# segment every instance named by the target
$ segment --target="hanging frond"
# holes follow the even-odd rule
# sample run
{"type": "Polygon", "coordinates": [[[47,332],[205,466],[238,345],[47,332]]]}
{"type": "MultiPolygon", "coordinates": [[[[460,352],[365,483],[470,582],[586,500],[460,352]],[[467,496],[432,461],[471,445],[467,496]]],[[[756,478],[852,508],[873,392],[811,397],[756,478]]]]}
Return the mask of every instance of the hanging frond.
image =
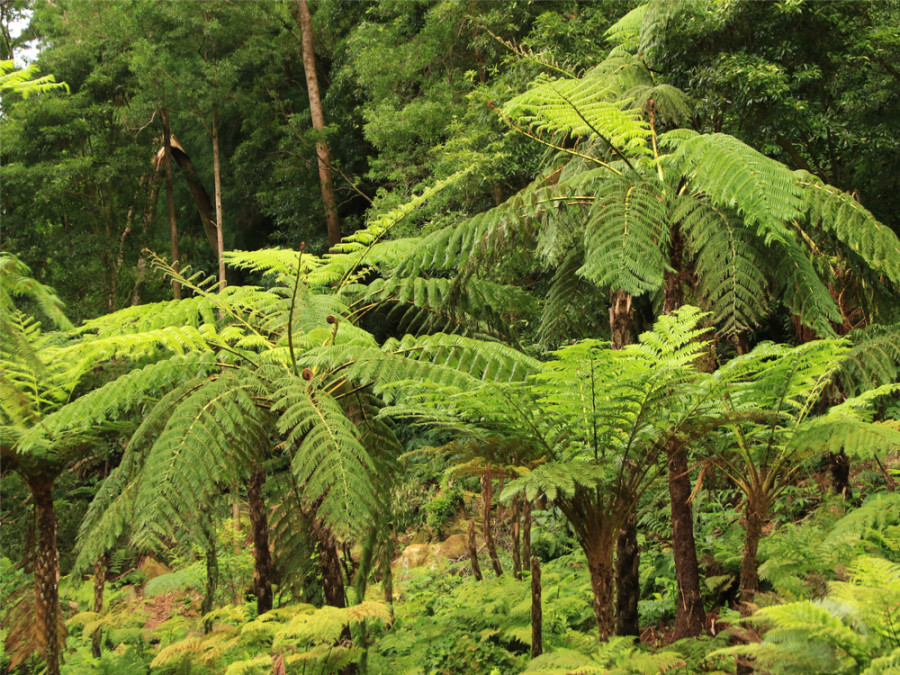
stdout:
{"type": "Polygon", "coordinates": [[[874,325],[853,331],[846,336],[854,343],[842,363],[838,378],[844,391],[853,394],[868,389],[900,380],[900,323],[891,325],[874,325]]]}
{"type": "Polygon", "coordinates": [[[564,339],[583,338],[600,333],[608,329],[608,318],[604,310],[609,295],[604,293],[594,284],[583,278],[578,272],[583,263],[583,253],[580,247],[571,249],[554,274],[544,299],[537,336],[539,343],[545,348],[558,347],[564,339]],[[593,312],[586,308],[594,308],[593,312]]]}
{"type": "Polygon", "coordinates": [[[608,179],[600,187],[584,234],[584,263],[577,273],[601,287],[623,290],[633,296],[661,288],[667,261],[663,253],[666,248],[669,230],[667,219],[667,207],[661,186],[652,180],[608,179]]]}
{"type": "Polygon", "coordinates": [[[292,458],[291,469],[297,484],[303,487],[304,497],[311,501],[321,500],[316,517],[326,526],[341,533],[365,527],[376,506],[375,485],[372,479],[373,461],[360,441],[358,429],[347,417],[337,401],[326,393],[310,387],[309,382],[301,377],[287,377],[275,383],[276,389],[273,396],[273,410],[279,413],[276,425],[292,458]]]}
{"type": "Polygon", "coordinates": [[[50,287],[40,283],[33,278],[30,268],[15,256],[4,251],[0,253],[0,311],[7,313],[13,312],[15,308],[15,298],[26,298],[34,302],[45,316],[50,319],[53,326],[63,330],[69,330],[73,328],[72,324],[63,312],[64,304],[50,287]]]}
{"type": "Polygon", "coordinates": [[[705,308],[710,311],[720,334],[727,336],[754,329],[769,312],[766,273],[767,265],[763,253],[757,249],[757,243],[726,209],[714,207],[700,200],[679,198],[670,218],[680,223],[684,238],[686,252],[693,261],[698,284],[698,293],[705,308]]]}
{"type": "Polygon", "coordinates": [[[802,324],[813,329],[820,337],[833,337],[835,333],[832,323],[841,323],[842,315],[831,293],[818,274],[808,255],[799,245],[792,241],[787,241],[779,249],[779,259],[775,268],[775,279],[778,285],[782,300],[793,315],[798,317],[802,324]]]}

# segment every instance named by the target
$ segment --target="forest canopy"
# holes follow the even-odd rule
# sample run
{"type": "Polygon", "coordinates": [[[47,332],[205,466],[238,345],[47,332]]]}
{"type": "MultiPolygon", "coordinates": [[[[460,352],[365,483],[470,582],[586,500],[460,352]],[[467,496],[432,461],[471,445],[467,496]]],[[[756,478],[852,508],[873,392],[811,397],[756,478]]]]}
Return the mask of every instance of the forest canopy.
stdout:
{"type": "Polygon", "coordinates": [[[390,1],[313,0],[0,0],[0,172],[0,668],[11,673],[737,673],[900,673],[900,496],[900,200],[900,2],[786,0],[390,1]]]}

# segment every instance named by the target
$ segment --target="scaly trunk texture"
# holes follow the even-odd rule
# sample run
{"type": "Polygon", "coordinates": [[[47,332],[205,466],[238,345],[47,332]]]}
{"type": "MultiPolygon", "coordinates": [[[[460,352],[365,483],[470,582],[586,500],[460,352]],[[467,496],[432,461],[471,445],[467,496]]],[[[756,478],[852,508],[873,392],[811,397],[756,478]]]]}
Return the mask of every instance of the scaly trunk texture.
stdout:
{"type": "Polygon", "coordinates": [[[521,579],[521,571],[522,561],[520,555],[520,514],[521,508],[518,499],[514,505],[511,513],[512,519],[511,529],[512,543],[513,573],[514,578],[521,579]]]}
{"type": "Polygon", "coordinates": [[[622,290],[619,290],[614,293],[610,310],[611,345],[613,349],[620,349],[631,343],[631,334],[633,321],[632,304],[632,296],[622,290]]]}
{"type": "Polygon", "coordinates": [[[476,580],[480,581],[483,579],[477,555],[477,548],[475,532],[475,523],[474,519],[471,519],[468,524],[467,541],[467,549],[469,553],[473,574],[476,580]]]}
{"type": "MultiPolygon", "coordinates": [[[[94,565],[93,591],[94,591],[93,604],[93,611],[98,614],[102,612],[103,608],[103,601],[107,570],[108,562],[106,556],[102,556],[94,565]]],[[[91,637],[92,647],[92,655],[96,658],[101,657],[101,633],[99,628],[93,632],[91,637]]]]}
{"type": "Polygon", "coordinates": [[[481,476],[483,534],[494,572],[498,577],[502,575],[502,570],[495,546],[492,533],[491,517],[492,495],[492,480],[490,472],[481,476]]]}
{"type": "Polygon", "coordinates": [[[751,606],[759,589],[758,562],[757,557],[759,541],[761,540],[764,523],[763,510],[752,501],[748,501],[745,511],[745,546],[742,559],[740,583],[740,598],[742,605],[741,613],[749,615],[751,606]]]}
{"type": "Polygon", "coordinates": [[[639,562],[640,558],[637,535],[637,517],[633,510],[621,529],[617,538],[616,573],[616,634],[622,636],[630,635],[635,636],[640,635],[638,608],[640,593],[639,562]]]}
{"type": "Polygon", "coordinates": [[[532,637],[531,656],[532,659],[536,658],[542,654],[542,593],[540,563],[537,556],[530,558],[531,572],[531,591],[532,595],[531,614],[532,637]]]}
{"type": "Polygon", "coordinates": [[[58,580],[57,521],[54,510],[52,492],[54,477],[36,476],[28,479],[28,485],[34,504],[38,544],[34,570],[36,639],[38,648],[44,655],[48,675],[59,675],[60,669],[59,665],[60,647],[57,629],[58,605],[58,580]]]}
{"type": "Polygon", "coordinates": [[[323,579],[323,587],[325,602],[328,606],[339,607],[345,607],[345,597],[343,579],[337,547],[336,538],[328,528],[316,522],[313,529],[313,534],[318,544],[320,569],[323,579]]]}
{"type": "Polygon", "coordinates": [[[706,623],[699,578],[699,569],[693,527],[692,509],[689,500],[691,493],[686,448],[671,441],[667,447],[668,473],[668,481],[672,526],[673,552],[678,590],[678,599],[674,629],[674,638],[695,637],[701,633],[706,623]]]}
{"type": "MultiPolygon", "coordinates": [[[[297,0],[298,22],[301,32],[302,52],[313,128],[317,131],[324,129],[325,125],[323,112],[315,66],[314,36],[310,13],[306,0],[297,0]]],[[[339,243],[341,236],[332,180],[330,153],[327,143],[323,140],[316,143],[316,149],[322,197],[325,210],[328,236],[330,247],[339,243]]]]}
{"type": "Polygon", "coordinates": [[[523,500],[522,538],[522,561],[530,561],[531,557],[531,503],[527,498],[523,500]]]}
{"type": "Polygon", "coordinates": [[[249,516],[254,548],[254,589],[257,599],[257,611],[260,616],[273,608],[273,598],[271,576],[272,567],[268,536],[268,524],[265,503],[262,496],[262,491],[265,481],[265,473],[258,469],[249,480],[247,487],[249,516]]]}
{"type": "Polygon", "coordinates": [[[849,481],[850,465],[850,460],[843,450],[837,453],[828,453],[826,460],[832,480],[832,488],[835,494],[839,494],[843,496],[845,500],[852,500],[852,487],[849,481]]]}
{"type": "Polygon", "coordinates": [[[226,283],[224,254],[223,215],[220,154],[218,130],[218,109],[213,107],[212,130],[213,161],[214,177],[214,189],[216,224],[216,249],[218,260],[219,288],[224,290],[226,283]]]}
{"type": "MultiPolygon", "coordinates": [[[[164,161],[165,184],[167,211],[169,224],[172,266],[175,271],[179,270],[179,256],[177,223],[175,210],[172,165],[172,152],[171,135],[167,110],[161,108],[160,115],[163,120],[164,161]]],[[[174,300],[181,300],[181,288],[179,283],[173,279],[172,284],[174,300]]]]}
{"type": "Polygon", "coordinates": [[[612,540],[605,541],[601,537],[591,541],[582,543],[582,547],[586,555],[593,597],[592,605],[594,612],[600,640],[604,641],[610,638],[614,633],[615,625],[613,610],[614,583],[613,564],[613,554],[614,544],[612,540]]]}

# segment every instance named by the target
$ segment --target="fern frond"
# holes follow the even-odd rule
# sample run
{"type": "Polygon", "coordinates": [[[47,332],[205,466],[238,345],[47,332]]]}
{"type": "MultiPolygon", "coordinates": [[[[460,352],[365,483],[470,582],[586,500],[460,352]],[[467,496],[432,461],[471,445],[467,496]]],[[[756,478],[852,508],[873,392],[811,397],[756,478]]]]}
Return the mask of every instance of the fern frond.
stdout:
{"type": "Polygon", "coordinates": [[[838,377],[844,390],[851,394],[900,380],[900,323],[891,325],[874,325],[853,331],[847,337],[852,341],[853,346],[843,361],[838,377]]]}
{"type": "Polygon", "coordinates": [[[624,178],[607,180],[601,185],[585,231],[584,244],[584,263],[578,272],[581,276],[603,287],[623,290],[634,296],[662,287],[662,275],[667,266],[665,253],[668,241],[667,205],[662,197],[665,193],[657,182],[650,179],[631,180],[624,178]]]}
{"type": "Polygon", "coordinates": [[[604,293],[594,284],[586,280],[577,273],[583,263],[583,253],[580,247],[571,249],[554,274],[544,298],[537,336],[540,344],[545,348],[557,346],[565,339],[582,338],[597,334],[608,328],[608,318],[603,311],[608,300],[608,295],[604,293]],[[597,308],[593,311],[586,311],[586,308],[597,308]]]}
{"type": "Polygon", "coordinates": [[[779,260],[775,270],[775,275],[783,301],[790,311],[799,318],[802,324],[811,328],[821,337],[830,337],[836,334],[830,322],[841,323],[842,315],[832,295],[817,273],[808,255],[795,242],[786,242],[779,250],[779,260]]]}
{"type": "Polygon", "coordinates": [[[797,182],[803,191],[807,218],[812,226],[831,233],[855,254],[864,260],[872,270],[887,277],[900,288],[900,240],[892,230],[880,222],[866,209],[849,194],[825,183],[804,171],[797,171],[797,182]]]}
{"type": "Polygon", "coordinates": [[[732,335],[755,328],[769,312],[767,300],[769,292],[765,271],[767,266],[762,252],[758,250],[755,242],[726,209],[714,207],[700,200],[681,198],[670,216],[680,223],[688,256],[693,259],[698,283],[698,292],[705,308],[712,313],[714,323],[722,335],[732,335]]]}
{"type": "Polygon", "coordinates": [[[35,303],[54,326],[62,330],[71,330],[73,325],[63,312],[64,304],[59,298],[53,289],[35,280],[29,267],[15,256],[5,251],[0,253],[0,312],[9,313],[15,311],[15,298],[27,298],[35,303]]]}

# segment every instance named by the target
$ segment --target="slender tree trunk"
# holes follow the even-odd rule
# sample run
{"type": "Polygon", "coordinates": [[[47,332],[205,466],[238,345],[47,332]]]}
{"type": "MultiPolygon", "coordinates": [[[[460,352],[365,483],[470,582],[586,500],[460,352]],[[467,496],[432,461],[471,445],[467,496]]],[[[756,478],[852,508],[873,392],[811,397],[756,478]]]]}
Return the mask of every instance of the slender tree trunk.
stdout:
{"type": "Polygon", "coordinates": [[[218,109],[213,107],[212,132],[215,207],[216,223],[216,249],[218,260],[219,288],[224,289],[226,285],[224,253],[224,240],[223,236],[224,224],[222,206],[221,169],[218,130],[218,109]]]}
{"type": "Polygon", "coordinates": [[[271,578],[271,556],[269,547],[267,514],[262,492],[265,481],[265,473],[261,470],[257,470],[251,477],[247,487],[249,516],[254,548],[254,590],[257,600],[257,612],[260,616],[273,608],[273,596],[271,578]]]}
{"type": "Polygon", "coordinates": [[[514,505],[511,512],[512,520],[511,528],[512,544],[513,572],[514,578],[521,579],[522,560],[520,556],[520,515],[521,507],[518,499],[514,505]]]}
{"type": "Polygon", "coordinates": [[[60,644],[57,630],[58,614],[58,579],[59,573],[57,543],[57,521],[54,510],[52,492],[54,477],[37,476],[28,479],[28,486],[33,499],[36,517],[38,546],[34,570],[36,639],[39,650],[44,654],[48,675],[59,675],[60,644]]]}
{"type": "Polygon", "coordinates": [[[673,441],[667,446],[668,472],[668,481],[672,526],[673,552],[678,590],[678,599],[674,631],[675,639],[698,636],[702,631],[706,622],[699,577],[699,568],[693,528],[692,508],[689,502],[691,492],[686,449],[673,441]]]}
{"type": "MultiPolygon", "coordinates": [[[[106,556],[102,556],[94,565],[93,592],[94,590],[93,607],[93,611],[98,614],[103,612],[103,601],[107,570],[108,562],[106,556]]],[[[92,647],[92,656],[98,659],[101,655],[101,632],[99,628],[93,632],[91,637],[92,647]]]]}
{"type": "Polygon", "coordinates": [[[852,487],[849,481],[850,467],[850,460],[843,450],[837,453],[828,453],[826,457],[827,464],[832,478],[832,488],[835,494],[842,495],[845,500],[852,500],[852,487]]]}
{"type": "Polygon", "coordinates": [[[757,556],[759,543],[762,537],[762,533],[765,520],[763,514],[763,510],[751,500],[748,500],[745,510],[745,544],[742,561],[740,583],[740,598],[742,605],[742,613],[750,614],[750,605],[754,600],[759,589],[758,560],[757,556]]]}
{"type": "Polygon", "coordinates": [[[541,655],[543,651],[542,646],[542,595],[540,562],[537,557],[530,558],[531,574],[531,590],[532,596],[531,617],[532,635],[531,658],[534,659],[541,655]]]}
{"type": "MultiPolygon", "coordinates": [[[[691,504],[689,500],[692,492],[687,457],[687,448],[673,441],[666,448],[672,531],[673,553],[678,591],[674,635],[675,639],[698,636],[705,626],[706,618],[702,600],[691,504]]],[[[671,236],[670,263],[675,272],[666,272],[664,280],[664,293],[663,312],[670,315],[684,304],[681,270],[683,265],[682,255],[683,239],[679,228],[674,228],[671,236]]]]}
{"type": "Polygon", "coordinates": [[[522,557],[523,561],[531,561],[531,554],[531,501],[524,497],[523,502],[522,537],[522,557]]]}
{"type": "Polygon", "coordinates": [[[202,183],[190,157],[170,131],[170,138],[172,145],[172,155],[181,170],[186,181],[193,200],[201,219],[208,242],[213,252],[218,255],[217,229],[213,217],[214,207],[205,188],[202,183]]]}
{"type": "MultiPolygon", "coordinates": [[[[301,32],[302,50],[313,128],[321,133],[325,126],[323,111],[315,66],[314,37],[310,13],[306,0],[297,0],[297,19],[301,32]]],[[[341,236],[332,180],[330,151],[326,142],[322,140],[316,143],[316,150],[322,197],[325,210],[328,236],[330,247],[339,243],[341,236]]]]}
{"type": "MultiPolygon", "coordinates": [[[[217,557],[215,536],[213,532],[206,546],[206,568],[207,576],[205,594],[201,606],[201,613],[205,615],[213,609],[216,591],[218,587],[219,579],[219,570],[217,557]]],[[[209,633],[212,629],[212,621],[204,621],[204,633],[209,633]]]]}
{"type": "Polygon", "coordinates": [[[477,555],[477,546],[475,532],[475,523],[474,519],[471,519],[468,524],[467,541],[467,548],[470,556],[470,560],[473,573],[476,580],[480,581],[483,579],[477,555]]]}
{"type": "Polygon", "coordinates": [[[492,532],[491,517],[492,495],[492,480],[490,472],[481,475],[483,533],[486,545],[494,571],[497,577],[502,576],[502,570],[494,542],[492,532]]]}
{"type": "Polygon", "coordinates": [[[616,577],[617,590],[616,601],[616,634],[622,636],[629,635],[636,636],[640,634],[639,623],[638,604],[640,593],[639,560],[640,559],[637,535],[637,521],[636,512],[632,510],[622,527],[617,538],[616,577]]]}
{"type": "MultiPolygon", "coordinates": [[[[170,126],[168,120],[168,111],[161,108],[160,115],[163,120],[164,164],[166,199],[170,236],[172,267],[178,272],[179,266],[178,234],[174,198],[172,163],[172,150],[170,126]]],[[[173,279],[172,281],[173,295],[176,300],[181,300],[181,290],[179,282],[173,279]]]]}

